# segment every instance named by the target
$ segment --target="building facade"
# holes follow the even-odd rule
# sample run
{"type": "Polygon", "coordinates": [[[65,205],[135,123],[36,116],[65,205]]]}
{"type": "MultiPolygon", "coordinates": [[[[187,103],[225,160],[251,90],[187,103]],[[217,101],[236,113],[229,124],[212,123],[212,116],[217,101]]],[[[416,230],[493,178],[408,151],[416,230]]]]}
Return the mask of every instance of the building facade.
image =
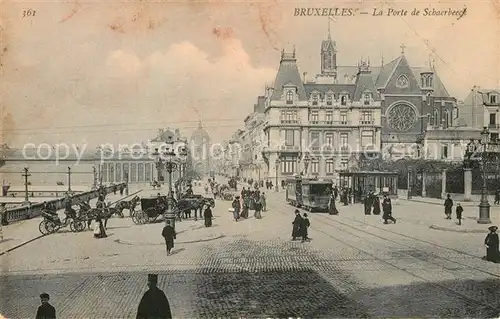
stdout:
{"type": "Polygon", "coordinates": [[[481,129],[484,127],[488,127],[490,134],[490,141],[496,141],[499,139],[500,129],[500,89],[482,89],[479,87],[473,87],[468,95],[463,102],[458,104],[458,122],[461,126],[465,126],[477,129],[481,129]]]}
{"type": "Polygon", "coordinates": [[[192,157],[193,164],[193,168],[198,174],[202,175],[206,175],[210,173],[212,169],[212,146],[210,137],[207,131],[203,127],[202,122],[200,121],[197,129],[193,132],[189,141],[189,149],[191,153],[192,157]]]}
{"type": "MultiPolygon", "coordinates": [[[[177,153],[180,148],[187,145],[186,139],[182,138],[178,130],[160,129],[156,137],[149,142],[137,145],[132,149],[113,150],[109,148],[98,148],[93,151],[83,152],[80,158],[64,152],[57,153],[56,148],[43,150],[37,149],[9,149],[7,153],[3,154],[4,165],[0,168],[0,177],[4,182],[13,186],[24,185],[24,179],[21,175],[25,167],[29,169],[29,181],[32,186],[67,186],[70,181],[72,186],[84,186],[90,188],[95,185],[117,183],[128,181],[131,184],[151,182],[158,179],[162,176],[164,180],[168,181],[166,169],[157,170],[155,151],[166,151],[165,145],[173,144],[173,150],[177,153]],[[68,167],[71,168],[71,178],[68,178],[68,167]]],[[[171,174],[174,181],[178,179],[180,175],[179,168],[171,174]]]]}
{"type": "Polygon", "coordinates": [[[240,175],[242,178],[251,179],[258,182],[268,175],[267,168],[262,153],[266,145],[266,140],[264,130],[266,122],[266,118],[265,114],[258,112],[252,112],[245,120],[245,126],[240,138],[241,146],[241,158],[239,162],[240,170],[240,175]]]}
{"type": "Polygon", "coordinates": [[[390,150],[392,146],[403,145],[408,148],[420,142],[423,133],[429,128],[447,128],[452,126],[458,112],[455,98],[451,97],[431,64],[427,68],[410,66],[404,54],[404,45],[399,57],[386,64],[382,61],[381,66],[372,66],[369,59],[360,61],[357,66],[346,66],[338,65],[337,48],[330,36],[320,44],[320,73],[311,80],[306,79],[306,73],[301,74],[298,69],[295,49],[289,54],[282,51],[280,64],[273,87],[267,90],[265,114],[267,119],[264,129],[268,145],[263,155],[268,169],[268,178],[274,180],[277,176],[279,181],[297,173],[311,174],[323,178],[336,180],[337,172],[349,169],[353,155],[390,150]]]}

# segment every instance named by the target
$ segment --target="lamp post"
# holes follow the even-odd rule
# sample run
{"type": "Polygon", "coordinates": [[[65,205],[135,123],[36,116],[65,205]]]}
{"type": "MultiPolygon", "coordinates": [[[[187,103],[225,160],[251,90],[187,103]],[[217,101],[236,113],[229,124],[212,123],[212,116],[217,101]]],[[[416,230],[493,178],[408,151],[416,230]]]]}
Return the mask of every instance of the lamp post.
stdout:
{"type": "Polygon", "coordinates": [[[181,179],[181,181],[180,188],[183,193],[183,184],[185,183],[186,177],[187,157],[187,152],[186,148],[182,148],[179,153],[178,156],[180,160],[180,165],[179,172],[181,179]]]}
{"type": "Polygon", "coordinates": [[[96,189],[97,187],[97,173],[96,168],[97,167],[93,166],[93,189],[96,189]]]}
{"type": "Polygon", "coordinates": [[[407,199],[411,199],[412,197],[411,191],[412,192],[411,188],[412,182],[411,184],[412,170],[410,169],[408,169],[407,178],[407,199]]]}
{"type": "Polygon", "coordinates": [[[68,193],[71,193],[72,192],[71,187],[71,167],[68,167],[68,193]]]}
{"type": "Polygon", "coordinates": [[[482,158],[481,166],[482,170],[482,175],[483,183],[481,191],[481,200],[479,206],[479,218],[476,223],[483,224],[491,224],[490,215],[490,205],[488,201],[486,175],[486,166],[488,150],[487,149],[489,137],[489,132],[486,126],[481,133],[482,158]]]}
{"type": "Polygon", "coordinates": [[[279,166],[281,162],[280,157],[278,156],[275,161],[275,183],[276,181],[275,187],[275,191],[277,192],[279,191],[278,178],[278,172],[279,166]]]}
{"type": "Polygon", "coordinates": [[[308,167],[311,160],[310,155],[309,157],[309,152],[306,152],[304,155],[303,162],[304,160],[304,175],[307,176],[308,174],[308,167]]]}
{"type": "Polygon", "coordinates": [[[21,175],[24,177],[25,181],[25,203],[27,204],[29,203],[28,186],[29,186],[28,177],[32,175],[30,174],[29,173],[29,169],[25,167],[24,169],[24,173],[21,175]]]}

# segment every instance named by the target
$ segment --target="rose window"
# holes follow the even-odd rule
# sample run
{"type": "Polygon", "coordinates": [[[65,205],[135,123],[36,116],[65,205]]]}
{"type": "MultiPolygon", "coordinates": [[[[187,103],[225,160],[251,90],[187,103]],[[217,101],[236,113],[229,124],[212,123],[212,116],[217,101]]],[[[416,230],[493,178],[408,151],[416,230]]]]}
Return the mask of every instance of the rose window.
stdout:
{"type": "Polygon", "coordinates": [[[415,125],[417,121],[417,114],[415,110],[412,106],[405,104],[397,104],[389,109],[387,116],[387,120],[391,128],[397,131],[407,131],[415,125]]]}

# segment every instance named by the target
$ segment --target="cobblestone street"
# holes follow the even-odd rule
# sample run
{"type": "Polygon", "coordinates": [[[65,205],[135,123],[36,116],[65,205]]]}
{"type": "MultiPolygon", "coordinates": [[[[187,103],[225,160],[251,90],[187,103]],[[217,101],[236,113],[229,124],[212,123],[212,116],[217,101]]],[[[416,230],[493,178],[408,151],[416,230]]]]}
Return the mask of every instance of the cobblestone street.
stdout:
{"type": "Polygon", "coordinates": [[[159,285],[168,295],[174,318],[256,317],[265,318],[305,317],[309,318],[356,317],[493,317],[499,314],[499,265],[480,260],[485,251],[482,242],[486,233],[458,233],[432,230],[428,226],[442,217],[441,207],[430,204],[400,201],[394,208],[398,224],[383,225],[379,216],[365,216],[360,205],[339,208],[341,215],[331,216],[321,213],[309,213],[311,242],[292,242],[290,236],[294,208],[285,204],[284,193],[268,193],[268,210],[260,221],[252,218],[235,223],[228,211],[231,202],[217,201],[213,228],[205,228],[202,221],[182,221],[176,225],[178,234],[173,255],[167,257],[161,233],[162,223],[135,226],[130,219],[110,219],[107,239],[93,240],[92,232],[55,234],[42,238],[0,257],[1,269],[1,313],[9,318],[32,317],[38,305],[38,294],[48,292],[61,318],[133,318],[146,285],[147,273],[159,272],[159,285]]]}

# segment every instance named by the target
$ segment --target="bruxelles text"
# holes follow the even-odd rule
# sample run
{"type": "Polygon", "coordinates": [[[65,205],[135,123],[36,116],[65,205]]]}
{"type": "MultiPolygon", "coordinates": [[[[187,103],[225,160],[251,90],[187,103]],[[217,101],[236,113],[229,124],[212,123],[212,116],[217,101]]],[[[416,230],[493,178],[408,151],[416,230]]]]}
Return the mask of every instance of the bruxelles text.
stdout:
{"type": "MultiPolygon", "coordinates": [[[[210,160],[215,161],[229,161],[233,163],[246,159],[252,159],[257,162],[264,156],[269,158],[275,154],[280,156],[299,155],[303,156],[307,153],[311,159],[349,158],[353,155],[361,156],[369,160],[383,159],[388,160],[396,160],[404,158],[423,159],[442,159],[443,151],[440,145],[423,146],[419,144],[392,144],[381,147],[374,144],[355,145],[349,144],[322,143],[318,140],[298,143],[294,141],[279,140],[270,142],[254,141],[250,147],[236,143],[214,143],[210,145],[198,145],[181,143],[171,144],[121,144],[117,145],[109,144],[103,144],[96,148],[92,149],[86,145],[64,144],[51,145],[42,143],[38,145],[32,144],[26,144],[23,149],[23,155],[26,160],[46,160],[58,164],[63,161],[74,161],[77,165],[83,160],[89,160],[101,162],[132,159],[133,160],[143,159],[156,160],[161,157],[164,161],[168,158],[177,161],[187,160],[179,154],[186,153],[190,161],[195,162],[210,160]]],[[[446,152],[446,158],[459,159],[463,157],[467,148],[466,143],[452,145],[446,152]]]]}

